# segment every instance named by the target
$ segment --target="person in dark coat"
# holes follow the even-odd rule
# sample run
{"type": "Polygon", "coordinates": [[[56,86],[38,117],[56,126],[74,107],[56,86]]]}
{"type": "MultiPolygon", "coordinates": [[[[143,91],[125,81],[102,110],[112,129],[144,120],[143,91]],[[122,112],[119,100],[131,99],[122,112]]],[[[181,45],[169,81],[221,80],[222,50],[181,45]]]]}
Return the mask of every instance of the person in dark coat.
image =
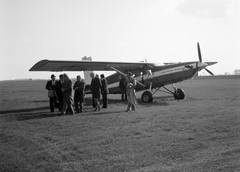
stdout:
{"type": "Polygon", "coordinates": [[[45,88],[48,90],[48,94],[50,107],[50,112],[54,112],[54,108],[56,101],[55,91],[55,87],[56,83],[55,76],[53,73],[51,76],[51,80],[49,80],[46,84],[45,88]]]}
{"type": "Polygon", "coordinates": [[[95,77],[97,76],[92,72],[93,73],[90,73],[91,78],[92,76],[91,86],[91,90],[93,97],[96,107],[97,108],[93,111],[100,111],[100,105],[99,101],[100,97],[101,82],[99,77],[95,77]]]}
{"type": "Polygon", "coordinates": [[[63,76],[63,83],[62,87],[63,97],[63,104],[62,115],[66,115],[67,108],[70,112],[70,114],[75,114],[73,107],[73,103],[72,88],[73,90],[72,82],[69,78],[67,74],[64,73],[63,76]]]}
{"type": "Polygon", "coordinates": [[[108,106],[108,99],[107,95],[109,92],[108,87],[108,83],[106,79],[105,78],[104,74],[102,74],[100,75],[101,79],[101,85],[102,83],[101,90],[103,100],[103,104],[102,108],[107,108],[108,106]]]}
{"type": "Polygon", "coordinates": [[[74,102],[76,113],[84,112],[83,111],[83,105],[85,94],[84,89],[85,91],[85,83],[81,78],[79,74],[77,77],[77,79],[73,87],[74,91],[75,89],[74,98],[74,102]],[[79,107],[80,105],[80,109],[79,107]]]}
{"type": "Polygon", "coordinates": [[[59,74],[59,79],[60,80],[56,81],[56,88],[55,86],[56,96],[58,104],[59,111],[61,112],[63,107],[63,94],[61,88],[62,90],[63,77],[62,73],[60,76],[59,74]]]}
{"type": "Polygon", "coordinates": [[[121,100],[123,101],[127,101],[126,85],[126,81],[124,76],[120,75],[119,78],[120,79],[119,83],[119,87],[121,91],[121,100]]]}

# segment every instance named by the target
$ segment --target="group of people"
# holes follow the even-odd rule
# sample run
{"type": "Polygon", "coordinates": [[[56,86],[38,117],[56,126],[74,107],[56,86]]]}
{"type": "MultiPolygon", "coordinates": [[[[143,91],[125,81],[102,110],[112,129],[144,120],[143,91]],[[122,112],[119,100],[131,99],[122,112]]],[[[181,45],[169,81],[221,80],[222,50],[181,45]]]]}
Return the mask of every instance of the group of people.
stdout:
{"type": "MultiPolygon", "coordinates": [[[[73,84],[71,80],[66,73],[59,75],[59,80],[56,80],[56,76],[52,74],[51,76],[51,80],[48,81],[45,88],[48,90],[48,94],[50,106],[50,111],[53,112],[55,107],[58,107],[62,115],[79,113],[83,112],[83,105],[85,98],[85,83],[79,74],[76,78],[76,82],[73,84]],[[71,95],[74,89],[74,97],[71,95]],[[74,108],[73,106],[74,103],[74,108]],[[74,109],[75,106],[75,111],[74,109]]],[[[102,108],[108,108],[108,96],[109,91],[108,87],[108,83],[103,73],[99,79],[99,75],[92,72],[90,75],[92,79],[90,87],[92,94],[92,96],[94,111],[100,111],[100,96],[102,93],[102,108]]],[[[120,79],[119,86],[121,90],[122,94],[122,100],[128,101],[127,112],[131,110],[135,110],[137,102],[136,97],[135,89],[136,85],[136,81],[131,72],[129,72],[126,78],[122,77],[120,79]]]]}
{"type": "Polygon", "coordinates": [[[109,93],[107,80],[105,78],[104,74],[102,74],[100,75],[101,79],[100,79],[98,74],[94,74],[93,71],[90,75],[92,79],[91,84],[91,88],[90,88],[92,93],[93,103],[93,107],[95,107],[95,110],[93,111],[100,111],[100,103],[99,101],[101,93],[102,95],[102,100],[103,104],[102,108],[107,108],[108,106],[108,101],[107,94],[109,93]]]}
{"type": "MultiPolygon", "coordinates": [[[[48,90],[48,94],[50,106],[50,111],[53,112],[55,107],[58,107],[60,112],[61,112],[61,115],[66,115],[66,113],[72,114],[79,113],[83,112],[83,105],[85,98],[85,83],[79,74],[76,78],[76,82],[73,84],[71,80],[66,73],[63,74],[59,75],[59,80],[56,80],[56,76],[52,74],[51,76],[51,80],[48,81],[45,88],[48,90]],[[74,96],[72,96],[73,94],[73,89],[74,91],[74,96]],[[73,106],[74,103],[74,108],[73,106]],[[74,109],[75,106],[75,111],[74,109]]],[[[101,108],[107,108],[108,106],[108,101],[107,94],[109,93],[107,80],[105,78],[104,74],[101,74],[101,80],[97,74],[95,75],[93,72],[89,75],[92,77],[91,88],[92,93],[93,97],[93,103],[94,107],[96,107],[95,111],[100,111],[100,105],[99,101],[100,97],[100,94],[102,94],[103,100],[103,107],[101,108]]]]}
{"type": "Polygon", "coordinates": [[[50,105],[50,111],[54,113],[54,107],[58,106],[60,113],[61,111],[61,115],[66,115],[67,111],[70,114],[75,114],[74,108],[73,107],[73,103],[74,103],[77,114],[78,113],[83,111],[83,105],[85,94],[84,90],[85,88],[85,83],[78,74],[77,79],[73,87],[73,84],[71,80],[66,73],[59,75],[59,80],[56,80],[56,76],[55,75],[51,75],[51,80],[48,81],[45,88],[48,90],[48,94],[50,105]],[[73,89],[75,90],[74,99],[72,95],[72,94],[73,89]]]}

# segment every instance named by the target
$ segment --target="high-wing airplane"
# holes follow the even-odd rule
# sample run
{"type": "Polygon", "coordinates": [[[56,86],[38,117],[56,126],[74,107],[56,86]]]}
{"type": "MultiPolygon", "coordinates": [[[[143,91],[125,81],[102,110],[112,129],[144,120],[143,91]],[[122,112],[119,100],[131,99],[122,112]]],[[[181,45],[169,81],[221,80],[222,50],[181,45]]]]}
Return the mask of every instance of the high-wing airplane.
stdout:
{"type": "Polygon", "coordinates": [[[199,61],[184,62],[174,63],[165,63],[163,64],[143,62],[124,62],[102,61],[62,61],[46,60],[42,60],[36,63],[29,71],[115,71],[117,72],[105,78],[108,80],[109,94],[116,94],[120,93],[119,84],[119,75],[126,76],[126,73],[130,71],[134,74],[137,81],[136,91],[143,91],[141,98],[143,102],[153,102],[153,95],[158,91],[166,92],[173,95],[175,99],[184,99],[185,95],[184,91],[180,88],[178,88],[173,84],[180,82],[184,80],[191,79],[197,76],[199,71],[205,69],[210,75],[215,75],[205,67],[218,63],[216,62],[202,62],[202,57],[199,44],[197,42],[197,46],[199,61]],[[173,87],[173,91],[167,88],[166,85],[170,85],[171,83],[173,87]],[[165,90],[161,90],[162,87],[165,90]]]}

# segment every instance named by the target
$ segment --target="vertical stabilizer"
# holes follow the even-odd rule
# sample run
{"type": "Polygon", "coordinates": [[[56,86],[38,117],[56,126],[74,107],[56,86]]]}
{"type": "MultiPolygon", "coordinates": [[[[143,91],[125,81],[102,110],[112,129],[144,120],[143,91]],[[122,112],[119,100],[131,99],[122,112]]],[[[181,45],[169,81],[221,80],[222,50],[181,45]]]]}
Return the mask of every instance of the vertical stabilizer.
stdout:
{"type": "MultiPolygon", "coordinates": [[[[84,75],[84,79],[86,84],[91,84],[91,79],[93,78],[90,77],[90,73],[94,71],[83,71],[84,75]]],[[[92,61],[92,58],[90,57],[84,56],[82,59],[82,60],[87,61],[92,61]]]]}

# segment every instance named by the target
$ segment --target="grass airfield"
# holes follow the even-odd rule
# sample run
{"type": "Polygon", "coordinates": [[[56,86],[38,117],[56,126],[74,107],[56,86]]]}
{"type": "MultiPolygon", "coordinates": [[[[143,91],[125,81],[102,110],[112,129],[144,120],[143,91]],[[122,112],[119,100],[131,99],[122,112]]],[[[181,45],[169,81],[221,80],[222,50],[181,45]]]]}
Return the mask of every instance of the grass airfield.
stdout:
{"type": "Polygon", "coordinates": [[[13,171],[33,172],[44,171],[108,172],[155,172],[159,171],[173,172],[177,171],[186,172],[219,171],[236,172],[240,171],[240,76],[211,76],[207,77],[198,77],[175,85],[185,90],[186,96],[184,100],[176,100],[172,97],[161,92],[155,93],[153,103],[142,103],[140,99],[142,93],[137,93],[139,103],[135,112],[125,112],[127,104],[119,100],[121,95],[109,95],[109,109],[103,109],[99,112],[94,112],[91,104],[91,100],[87,98],[84,108],[85,112],[74,115],[58,116],[59,113],[56,108],[54,113],[49,112],[47,92],[45,88],[46,81],[0,81],[0,102],[0,172],[13,171]]]}

